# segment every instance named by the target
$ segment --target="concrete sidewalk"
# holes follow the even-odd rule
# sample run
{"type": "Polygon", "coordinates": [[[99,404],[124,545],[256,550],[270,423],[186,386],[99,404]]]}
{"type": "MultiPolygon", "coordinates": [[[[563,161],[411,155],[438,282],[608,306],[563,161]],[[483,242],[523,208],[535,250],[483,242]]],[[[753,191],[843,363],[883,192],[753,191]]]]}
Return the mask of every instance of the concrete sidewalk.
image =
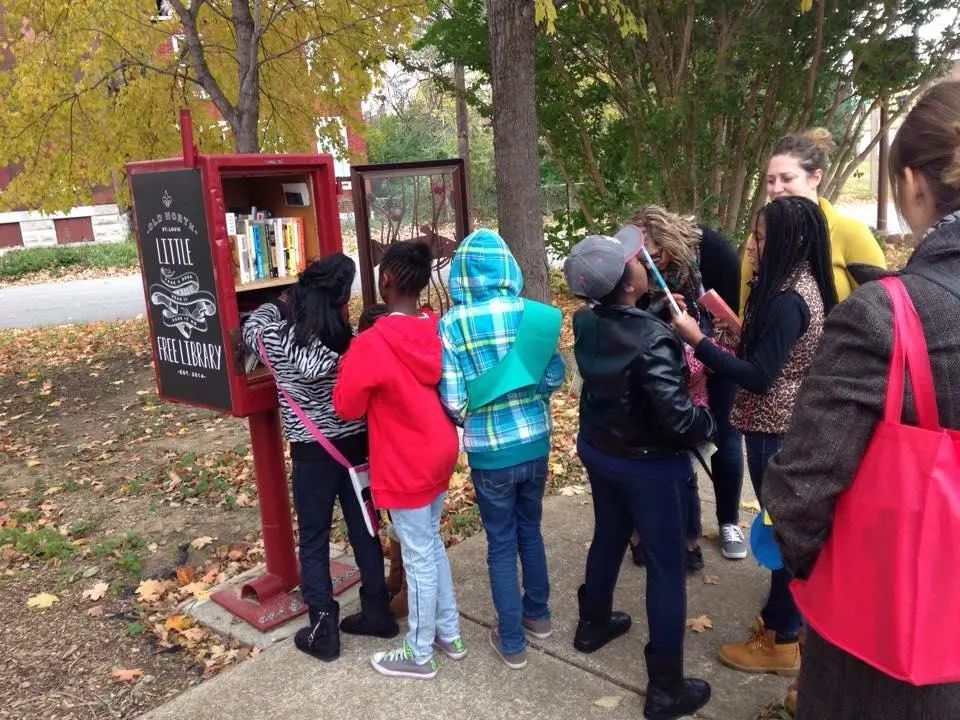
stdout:
{"type": "MultiPolygon", "coordinates": [[[[469,656],[458,663],[439,655],[440,673],[434,681],[400,680],[379,676],[369,665],[368,656],[395,643],[343,635],[341,660],[326,665],[297,651],[290,640],[282,641],[231,671],[198,686],[145,716],[151,720],[243,718],[363,718],[367,720],[404,718],[557,719],[605,718],[611,720],[642,718],[644,679],[643,647],[646,640],[644,570],[624,562],[614,607],[630,612],[635,623],[629,634],[590,656],[575,652],[571,643],[577,620],[576,589],[582,581],[586,553],[593,527],[592,503],[588,495],[546,498],[543,523],[552,585],[553,638],[531,641],[528,667],[514,672],[496,658],[486,636],[494,616],[485,561],[486,543],[482,533],[449,550],[469,656]]],[[[769,580],[752,559],[736,562],[722,560],[715,540],[703,540],[707,570],[690,577],[688,584],[688,618],[709,613],[715,628],[698,635],[688,631],[686,646],[687,673],[707,679],[713,685],[713,699],[697,717],[710,720],[754,720],[762,706],[785,695],[787,679],[743,674],[722,667],[715,657],[720,643],[742,639],[764,600],[769,580]],[[705,584],[703,574],[718,576],[719,584],[705,584]]],[[[710,483],[701,482],[704,520],[708,535],[717,533],[710,483]]]]}

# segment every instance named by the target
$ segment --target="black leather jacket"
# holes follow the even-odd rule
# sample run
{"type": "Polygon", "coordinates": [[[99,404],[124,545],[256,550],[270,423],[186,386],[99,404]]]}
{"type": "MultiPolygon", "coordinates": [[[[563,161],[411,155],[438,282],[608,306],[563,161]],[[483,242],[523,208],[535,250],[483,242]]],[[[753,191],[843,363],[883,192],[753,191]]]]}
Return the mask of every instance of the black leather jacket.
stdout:
{"type": "Polygon", "coordinates": [[[666,456],[681,453],[709,439],[715,432],[714,420],[708,410],[693,405],[686,387],[686,374],[681,341],[671,327],[644,310],[622,306],[599,306],[594,308],[584,307],[574,314],[575,355],[583,382],[580,401],[580,437],[599,451],[618,457],[637,459],[666,456]]]}

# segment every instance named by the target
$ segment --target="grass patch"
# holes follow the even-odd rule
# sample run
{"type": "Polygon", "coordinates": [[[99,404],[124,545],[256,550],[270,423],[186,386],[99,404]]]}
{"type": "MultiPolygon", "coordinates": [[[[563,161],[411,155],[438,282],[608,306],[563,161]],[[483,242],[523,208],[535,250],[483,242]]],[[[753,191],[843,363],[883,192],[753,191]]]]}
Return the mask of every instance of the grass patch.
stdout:
{"type": "Polygon", "coordinates": [[[90,547],[90,556],[97,558],[109,557],[113,559],[118,568],[131,576],[137,576],[142,572],[144,560],[143,556],[146,543],[143,537],[132,531],[121,537],[107,537],[99,543],[90,547]]]}
{"type": "Polygon", "coordinates": [[[0,255],[0,280],[15,280],[30,274],[45,271],[55,274],[59,271],[90,268],[104,269],[108,268],[125,267],[135,268],[138,263],[136,244],[130,239],[123,242],[16,249],[0,255]]]}
{"type": "Polygon", "coordinates": [[[56,530],[46,527],[30,530],[19,527],[0,528],[0,547],[7,546],[31,558],[64,560],[76,554],[77,548],[71,541],[56,530]]]}

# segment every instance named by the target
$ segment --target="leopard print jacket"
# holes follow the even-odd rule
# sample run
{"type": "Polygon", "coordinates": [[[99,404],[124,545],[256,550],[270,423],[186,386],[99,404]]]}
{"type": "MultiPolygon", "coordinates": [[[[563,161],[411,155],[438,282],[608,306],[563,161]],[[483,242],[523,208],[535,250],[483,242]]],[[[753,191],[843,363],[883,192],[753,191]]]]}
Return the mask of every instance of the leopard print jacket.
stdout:
{"type": "Polygon", "coordinates": [[[741,431],[782,435],[787,431],[800,386],[812,363],[824,329],[824,309],[819,290],[808,265],[804,265],[795,278],[785,284],[784,291],[792,290],[798,293],[808,308],[809,320],[807,328],[795,343],[779,375],[769,390],[760,396],[738,387],[730,419],[731,424],[741,431]]]}

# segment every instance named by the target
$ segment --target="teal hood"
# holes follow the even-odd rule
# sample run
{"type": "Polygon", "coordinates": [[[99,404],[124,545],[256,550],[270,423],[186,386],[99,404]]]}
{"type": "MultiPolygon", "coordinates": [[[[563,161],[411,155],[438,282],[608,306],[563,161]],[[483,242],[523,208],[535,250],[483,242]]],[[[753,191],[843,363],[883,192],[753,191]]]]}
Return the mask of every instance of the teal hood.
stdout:
{"type": "Polygon", "coordinates": [[[448,283],[451,297],[455,304],[461,305],[488,301],[497,296],[519,297],[523,284],[520,268],[505,242],[498,234],[488,229],[480,229],[467,236],[456,251],[451,264],[448,283]]]}

